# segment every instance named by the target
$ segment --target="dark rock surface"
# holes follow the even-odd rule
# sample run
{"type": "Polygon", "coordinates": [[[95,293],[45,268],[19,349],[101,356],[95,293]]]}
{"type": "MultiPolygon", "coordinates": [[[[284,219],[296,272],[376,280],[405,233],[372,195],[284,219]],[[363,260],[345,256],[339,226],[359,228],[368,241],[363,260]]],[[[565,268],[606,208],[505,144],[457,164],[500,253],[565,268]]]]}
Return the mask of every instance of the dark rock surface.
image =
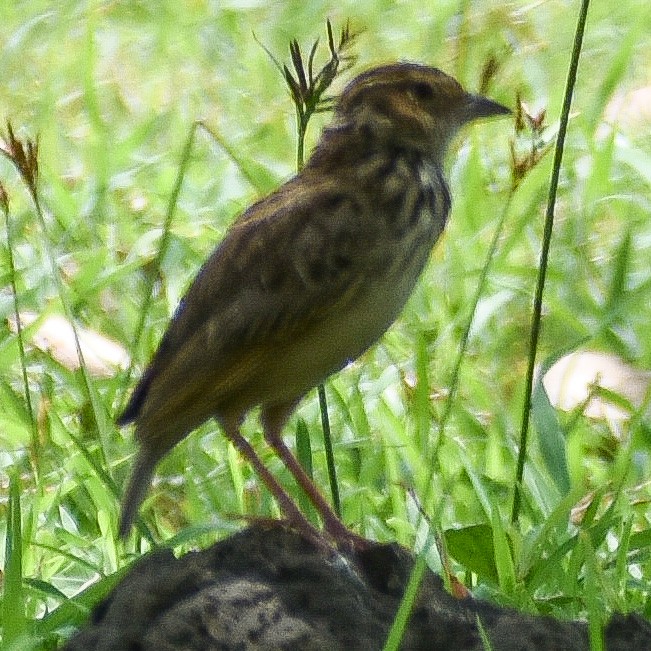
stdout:
{"type": "MultiPolygon", "coordinates": [[[[141,559],[110,596],[96,609],[91,622],[66,645],[67,651],[227,651],[282,650],[323,651],[381,650],[415,560],[407,551],[395,545],[376,545],[359,554],[338,554],[316,545],[279,525],[258,525],[243,531],[203,551],[190,553],[177,560],[169,550],[157,551],[141,559]]],[[[480,620],[494,651],[568,651],[589,649],[586,625],[523,614],[471,599],[457,600],[445,592],[439,577],[427,571],[402,644],[404,650],[484,650],[476,622],[480,620]]],[[[651,623],[636,616],[615,616],[606,630],[606,650],[651,650],[651,623]]]]}

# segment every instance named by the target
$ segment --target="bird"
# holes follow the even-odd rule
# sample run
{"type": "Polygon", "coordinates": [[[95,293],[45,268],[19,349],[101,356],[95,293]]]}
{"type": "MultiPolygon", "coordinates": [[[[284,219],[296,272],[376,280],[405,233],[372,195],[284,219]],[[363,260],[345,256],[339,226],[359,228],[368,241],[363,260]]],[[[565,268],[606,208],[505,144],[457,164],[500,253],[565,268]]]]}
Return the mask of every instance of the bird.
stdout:
{"type": "Polygon", "coordinates": [[[128,536],[158,461],[182,439],[212,417],[276,499],[287,524],[308,534],[315,530],[239,430],[247,412],[259,407],[264,437],[312,501],[322,521],[324,535],[337,544],[363,544],[337,516],[282,439],[283,426],[307,392],[359,356],[377,341],[400,314],[445,226],[452,202],[443,169],[446,151],[461,127],[477,119],[510,114],[510,109],[485,96],[465,91],[454,78],[434,67],[412,62],[395,62],[370,68],[353,79],[335,100],[332,118],[302,170],[272,193],[253,204],[237,218],[197,274],[175,312],[155,354],[140,379],[117,423],[120,427],[134,422],[138,449],[122,503],[119,535],[128,536]]]}

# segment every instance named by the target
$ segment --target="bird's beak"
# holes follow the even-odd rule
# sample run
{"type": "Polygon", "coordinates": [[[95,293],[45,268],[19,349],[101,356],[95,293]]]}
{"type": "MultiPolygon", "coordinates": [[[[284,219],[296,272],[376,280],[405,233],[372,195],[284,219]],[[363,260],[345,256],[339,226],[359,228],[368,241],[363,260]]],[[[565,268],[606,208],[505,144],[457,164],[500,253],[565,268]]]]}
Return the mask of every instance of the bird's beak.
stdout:
{"type": "Polygon", "coordinates": [[[512,112],[510,109],[484,96],[469,94],[467,106],[469,120],[499,115],[506,115],[512,112]]]}

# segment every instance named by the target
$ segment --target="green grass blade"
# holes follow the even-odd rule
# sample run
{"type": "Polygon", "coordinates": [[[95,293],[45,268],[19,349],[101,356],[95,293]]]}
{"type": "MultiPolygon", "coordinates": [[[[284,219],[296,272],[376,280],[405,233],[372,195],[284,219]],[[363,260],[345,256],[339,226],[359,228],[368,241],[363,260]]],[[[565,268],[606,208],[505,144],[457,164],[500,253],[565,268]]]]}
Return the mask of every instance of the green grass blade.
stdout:
{"type": "Polygon", "coordinates": [[[7,528],[5,543],[5,558],[3,584],[2,615],[3,629],[3,643],[9,645],[22,636],[26,627],[23,585],[22,553],[23,543],[22,536],[20,494],[19,482],[16,476],[12,475],[10,479],[7,528]]]}

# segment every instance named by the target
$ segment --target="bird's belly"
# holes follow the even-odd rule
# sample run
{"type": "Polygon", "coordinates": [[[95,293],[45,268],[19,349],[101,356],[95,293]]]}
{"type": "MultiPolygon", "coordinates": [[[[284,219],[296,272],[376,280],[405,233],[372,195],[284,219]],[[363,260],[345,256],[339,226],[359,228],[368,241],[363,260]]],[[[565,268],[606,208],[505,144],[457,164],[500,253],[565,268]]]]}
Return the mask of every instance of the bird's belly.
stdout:
{"type": "Polygon", "coordinates": [[[402,282],[379,282],[370,286],[364,294],[351,301],[347,308],[333,316],[311,326],[302,333],[298,333],[293,341],[276,349],[270,364],[266,365],[255,384],[258,389],[264,387],[265,398],[261,403],[272,404],[296,399],[356,358],[377,341],[398,316],[410,294],[416,279],[404,278],[402,282]]]}

